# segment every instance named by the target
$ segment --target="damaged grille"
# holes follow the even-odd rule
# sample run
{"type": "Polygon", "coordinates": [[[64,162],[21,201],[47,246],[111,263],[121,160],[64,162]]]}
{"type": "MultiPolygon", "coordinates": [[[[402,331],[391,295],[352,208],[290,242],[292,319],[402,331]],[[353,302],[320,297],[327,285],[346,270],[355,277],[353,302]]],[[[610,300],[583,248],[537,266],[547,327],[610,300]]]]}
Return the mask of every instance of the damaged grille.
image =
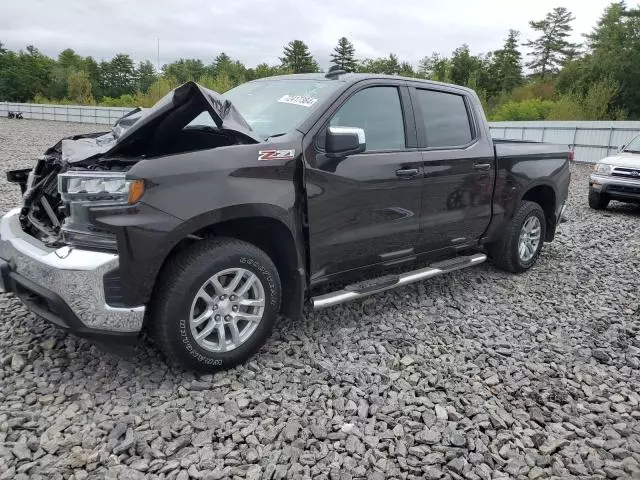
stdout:
{"type": "Polygon", "coordinates": [[[61,240],[60,229],[65,216],[57,186],[57,175],[62,171],[63,167],[60,159],[45,154],[45,157],[39,160],[35,167],[29,175],[26,186],[20,218],[21,225],[24,231],[44,242],[46,245],[54,247],[62,244],[61,240]]]}

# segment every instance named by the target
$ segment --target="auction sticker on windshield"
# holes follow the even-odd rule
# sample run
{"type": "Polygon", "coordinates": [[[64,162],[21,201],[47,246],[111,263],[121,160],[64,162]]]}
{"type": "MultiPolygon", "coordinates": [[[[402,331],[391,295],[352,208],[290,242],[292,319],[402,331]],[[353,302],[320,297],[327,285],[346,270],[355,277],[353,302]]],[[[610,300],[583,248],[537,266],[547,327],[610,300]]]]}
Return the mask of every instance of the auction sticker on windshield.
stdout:
{"type": "Polygon", "coordinates": [[[285,94],[277,101],[280,103],[284,103],[296,105],[309,108],[319,100],[310,96],[304,95],[293,95],[285,94]]]}

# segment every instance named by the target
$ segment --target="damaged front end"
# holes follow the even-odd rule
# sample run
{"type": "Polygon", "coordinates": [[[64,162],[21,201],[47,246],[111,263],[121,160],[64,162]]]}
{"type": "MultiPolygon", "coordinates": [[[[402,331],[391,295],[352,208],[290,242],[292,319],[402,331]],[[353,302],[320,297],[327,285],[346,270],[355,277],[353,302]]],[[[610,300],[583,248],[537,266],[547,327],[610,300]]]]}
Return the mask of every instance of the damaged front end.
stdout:
{"type": "Polygon", "coordinates": [[[166,155],[260,141],[243,118],[225,98],[192,82],[188,82],[169,93],[149,110],[136,109],[118,120],[111,131],[67,137],[48,149],[33,169],[14,170],[7,173],[8,181],[19,184],[23,195],[23,204],[19,217],[22,230],[52,248],[68,245],[110,250],[116,250],[116,235],[97,226],[90,221],[90,212],[98,208],[135,204],[141,197],[145,186],[143,180],[127,179],[126,173],[132,165],[141,160],[166,155]]]}
{"type": "MultiPolygon", "coordinates": [[[[71,216],[69,210],[70,205],[65,203],[60,191],[60,183],[66,172],[74,172],[74,166],[65,157],[64,145],[70,142],[80,142],[85,139],[94,140],[106,134],[98,133],[71,137],[63,140],[47,150],[32,170],[26,169],[7,172],[8,181],[19,184],[23,197],[23,203],[19,218],[23,231],[43,242],[48,247],[55,248],[71,242],[68,235],[71,222],[67,219],[71,216]]],[[[111,237],[108,232],[93,231],[96,237],[111,237]]],[[[83,170],[92,171],[98,167],[95,165],[87,165],[83,170]]],[[[107,243],[113,244],[112,237],[107,243]]]]}

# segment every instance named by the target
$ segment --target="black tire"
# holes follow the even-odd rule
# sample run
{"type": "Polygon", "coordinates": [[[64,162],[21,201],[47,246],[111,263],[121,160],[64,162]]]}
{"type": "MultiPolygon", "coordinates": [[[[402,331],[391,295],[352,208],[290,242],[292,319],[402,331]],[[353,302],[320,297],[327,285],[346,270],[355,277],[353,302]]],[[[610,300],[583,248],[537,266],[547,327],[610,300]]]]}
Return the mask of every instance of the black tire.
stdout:
{"type": "Polygon", "coordinates": [[[521,273],[527,271],[536,263],[543,245],[546,233],[546,220],[544,212],[540,205],[534,202],[528,201],[522,201],[514,215],[506,228],[502,238],[495,244],[491,245],[489,252],[495,266],[500,269],[514,273],[521,273]],[[519,253],[519,242],[520,234],[526,221],[532,216],[536,216],[540,223],[540,240],[536,249],[531,259],[523,261],[519,253]]]}
{"type": "Polygon", "coordinates": [[[150,329],[158,345],[170,361],[189,369],[208,372],[229,368],[244,362],[251,356],[258,351],[270,334],[280,310],[281,296],[281,285],[277,269],[267,254],[252,244],[235,239],[226,238],[204,239],[172,258],[161,273],[152,301],[150,329]],[[200,288],[209,278],[218,273],[231,268],[241,268],[249,271],[258,277],[264,292],[264,307],[261,318],[255,330],[243,343],[232,350],[223,352],[214,352],[207,350],[197,343],[192,333],[189,321],[191,313],[191,306],[200,288]]]}
{"type": "Polygon", "coordinates": [[[610,200],[606,195],[598,192],[590,191],[588,197],[588,201],[590,208],[597,210],[602,210],[606,209],[609,204],[610,200]]]}

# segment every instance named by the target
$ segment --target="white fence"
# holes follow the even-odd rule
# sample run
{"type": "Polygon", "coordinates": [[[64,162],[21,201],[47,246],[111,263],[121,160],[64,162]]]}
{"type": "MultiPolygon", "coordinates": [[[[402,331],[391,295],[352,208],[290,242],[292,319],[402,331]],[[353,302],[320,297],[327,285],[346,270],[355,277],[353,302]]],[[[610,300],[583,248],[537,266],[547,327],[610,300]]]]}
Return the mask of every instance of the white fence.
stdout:
{"type": "MultiPolygon", "coordinates": [[[[574,149],[576,161],[587,162],[595,162],[604,157],[615,152],[620,145],[626,143],[640,133],[640,121],[543,121],[545,122],[491,122],[490,127],[493,138],[520,139],[570,145],[574,149]]],[[[31,119],[100,124],[112,124],[119,118],[131,110],[131,108],[36,104],[0,102],[0,118],[6,118],[9,112],[21,112],[24,119],[31,119]]]]}
{"type": "Polygon", "coordinates": [[[593,163],[604,157],[615,153],[620,145],[625,144],[640,133],[640,121],[545,121],[533,122],[490,122],[491,135],[495,138],[518,139],[571,145],[574,151],[576,161],[593,163]]]}
{"type": "Polygon", "coordinates": [[[55,121],[88,123],[99,124],[112,124],[126,113],[132,110],[132,108],[122,107],[107,107],[85,106],[17,103],[0,102],[0,118],[6,118],[9,112],[21,112],[24,119],[51,120],[55,121]]]}

